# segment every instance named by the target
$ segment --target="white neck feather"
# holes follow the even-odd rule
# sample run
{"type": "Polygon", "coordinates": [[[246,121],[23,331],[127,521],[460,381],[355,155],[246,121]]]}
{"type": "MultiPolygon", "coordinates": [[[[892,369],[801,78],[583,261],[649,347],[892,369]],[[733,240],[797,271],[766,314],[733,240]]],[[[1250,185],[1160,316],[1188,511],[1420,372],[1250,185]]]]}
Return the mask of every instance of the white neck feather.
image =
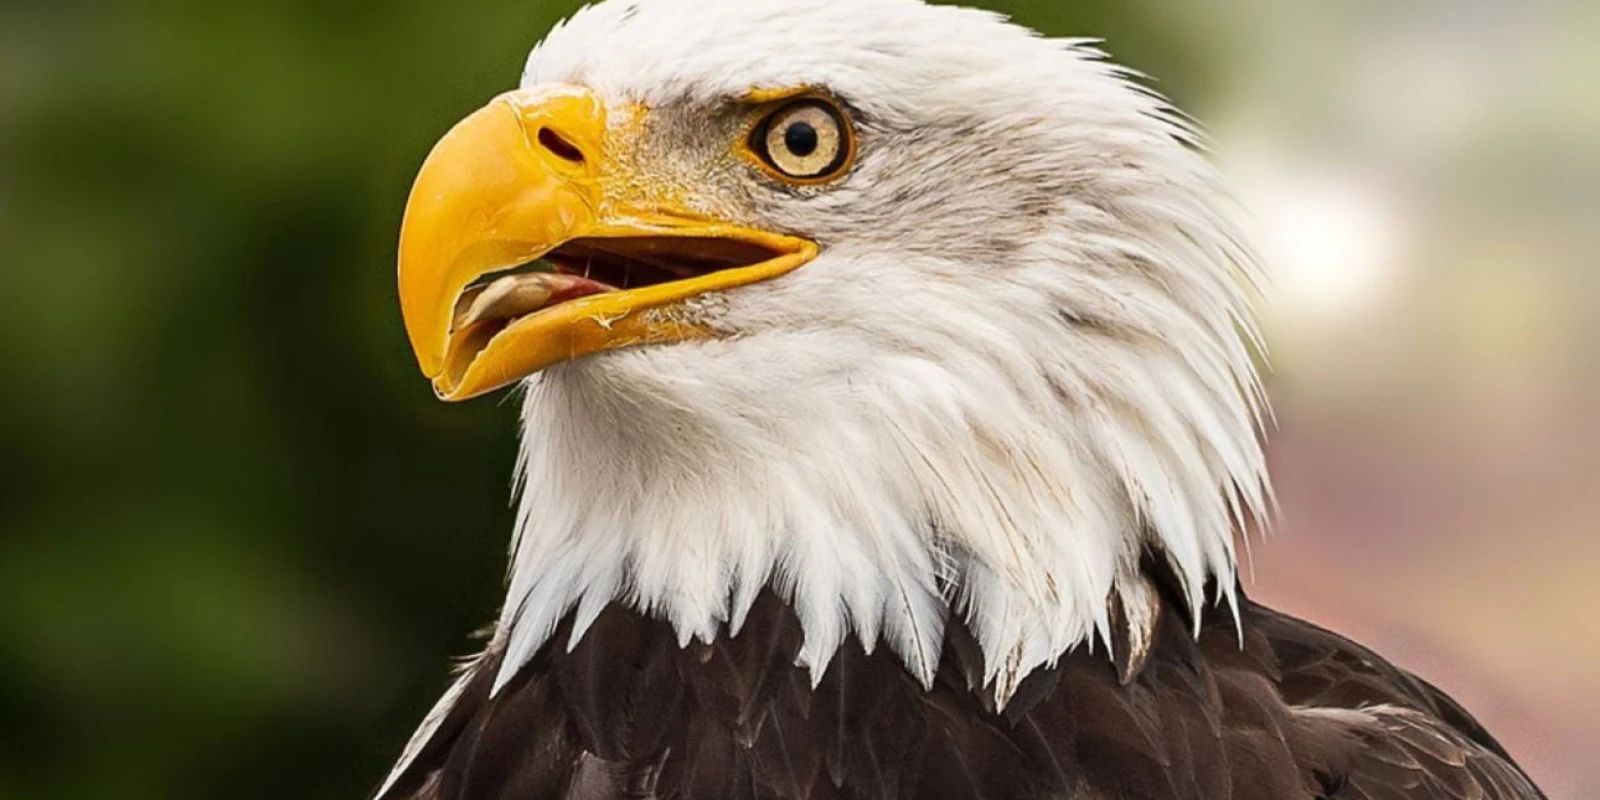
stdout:
{"type": "MultiPolygon", "coordinates": [[[[923,683],[931,682],[951,614],[970,625],[985,653],[988,680],[1002,704],[1025,674],[1100,634],[1109,642],[1108,601],[1113,591],[1135,580],[1146,547],[1168,556],[1198,617],[1207,578],[1233,604],[1235,527],[1267,508],[1264,460],[1255,434],[1260,398],[1248,352],[1235,333],[1232,299],[1212,318],[1163,312],[1160,328],[1084,307],[1085,282],[1121,280],[1131,266],[1081,263],[1083,253],[1057,246],[1013,270],[1021,290],[1013,315],[980,328],[945,319],[968,336],[960,345],[930,337],[870,348],[852,331],[771,332],[732,341],[618,352],[549,370],[527,386],[520,474],[521,501],[504,626],[509,633],[502,685],[549,638],[562,618],[575,613],[571,647],[608,603],[620,600],[673,623],[683,641],[736,633],[758,590],[770,585],[793,604],[806,634],[801,660],[819,680],[845,636],[855,634],[869,650],[881,639],[923,683]]],[[[1117,301],[1161,306],[1163,294],[1117,301]]],[[[1196,270],[1177,264],[1170,280],[1196,270]]]]}

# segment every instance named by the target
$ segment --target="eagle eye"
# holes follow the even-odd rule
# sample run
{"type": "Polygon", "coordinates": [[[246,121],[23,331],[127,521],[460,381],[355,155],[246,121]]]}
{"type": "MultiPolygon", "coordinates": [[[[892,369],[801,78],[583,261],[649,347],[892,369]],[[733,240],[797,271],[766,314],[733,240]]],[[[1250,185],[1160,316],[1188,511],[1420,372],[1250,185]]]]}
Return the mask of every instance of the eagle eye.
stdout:
{"type": "Polygon", "coordinates": [[[853,134],[843,113],[832,103],[820,98],[808,97],[790,102],[770,112],[756,126],[751,134],[750,148],[764,163],[780,177],[794,182],[809,183],[831,179],[842,173],[851,161],[854,145],[853,134]]]}

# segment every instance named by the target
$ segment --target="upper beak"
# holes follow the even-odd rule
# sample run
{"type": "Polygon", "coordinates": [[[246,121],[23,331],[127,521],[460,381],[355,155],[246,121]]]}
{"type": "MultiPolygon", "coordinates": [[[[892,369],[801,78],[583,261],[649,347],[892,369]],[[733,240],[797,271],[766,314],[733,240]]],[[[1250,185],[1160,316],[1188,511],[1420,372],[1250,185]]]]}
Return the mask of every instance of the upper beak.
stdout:
{"type": "Polygon", "coordinates": [[[420,366],[442,400],[462,400],[490,391],[558,362],[631,344],[673,342],[708,334],[675,306],[690,297],[777,277],[812,259],[818,250],[811,241],[709,220],[640,196],[641,176],[626,174],[614,156],[603,102],[587,90],[570,86],[546,86],[506,93],[456,125],[432,150],[417,177],[406,208],[399,247],[399,290],[405,325],[420,366]],[[558,272],[504,277],[487,288],[468,286],[481,277],[544,258],[555,263],[558,272]],[[627,281],[634,265],[677,278],[634,288],[627,281]],[[580,276],[597,262],[622,276],[615,287],[580,276]]]}

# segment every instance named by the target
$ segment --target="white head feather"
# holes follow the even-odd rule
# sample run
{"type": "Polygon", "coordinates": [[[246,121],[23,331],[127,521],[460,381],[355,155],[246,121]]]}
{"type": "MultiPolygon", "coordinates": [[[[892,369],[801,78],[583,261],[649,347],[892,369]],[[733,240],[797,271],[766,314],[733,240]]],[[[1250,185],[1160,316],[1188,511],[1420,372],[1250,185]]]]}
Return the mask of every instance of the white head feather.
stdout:
{"type": "Polygon", "coordinates": [[[501,632],[509,650],[498,679],[504,682],[575,612],[574,643],[606,604],[619,599],[671,622],[684,640],[736,634],[755,594],[769,584],[792,603],[806,634],[801,659],[819,679],[845,636],[888,644],[919,680],[930,683],[951,614],[972,626],[1001,703],[1022,675],[1107,631],[1109,598],[1138,584],[1138,562],[1147,549],[1169,558],[1198,617],[1208,579],[1234,603],[1234,530],[1270,502],[1257,430],[1264,406],[1251,356],[1257,337],[1249,306],[1256,269],[1232,222],[1229,202],[1181,116],[1084,42],[1045,39],[989,13],[898,0],[610,0],[577,13],[531,53],[523,84],[583,83],[609,103],[643,105],[648,139],[634,167],[698,184],[692,203],[730,220],[808,236],[823,246],[817,260],[780,279],[700,299],[696,320],[728,334],[717,340],[609,352],[550,368],[527,383],[517,532],[501,632]],[[861,152],[851,175],[826,188],[785,189],[735,158],[700,122],[756,89],[802,86],[824,90],[848,104],[857,119],[861,152]]]}

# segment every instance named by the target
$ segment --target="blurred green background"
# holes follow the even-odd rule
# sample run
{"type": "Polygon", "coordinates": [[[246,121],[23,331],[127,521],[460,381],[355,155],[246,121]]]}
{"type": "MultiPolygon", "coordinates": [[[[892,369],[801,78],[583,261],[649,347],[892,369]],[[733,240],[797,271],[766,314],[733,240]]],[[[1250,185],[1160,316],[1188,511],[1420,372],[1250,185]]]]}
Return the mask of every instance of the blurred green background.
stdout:
{"type": "MultiPolygon", "coordinates": [[[[577,3],[522,0],[217,3],[198,0],[13,0],[0,9],[0,652],[0,798],[356,798],[369,794],[501,598],[515,408],[492,399],[453,407],[437,403],[411,361],[393,293],[393,246],[408,183],[431,143],[458,118],[515,83],[528,48],[577,3]]],[[[1551,682],[1600,667],[1600,640],[1590,618],[1600,594],[1573,565],[1597,560],[1590,408],[1599,384],[1585,302],[1594,289],[1592,134],[1599,129],[1572,64],[1530,65],[1504,79],[1516,127],[1487,132],[1453,106],[1507,108],[1478,81],[1442,99],[1425,64],[1415,85],[1404,82],[1406,57],[1456,27],[1505,34],[1505,20],[1449,4],[1140,0],[1017,1],[989,3],[1048,33],[1106,37],[1111,51],[1217,127],[1220,152],[1285,219],[1267,218],[1268,254],[1292,266],[1275,326],[1285,430],[1275,448],[1289,519],[1283,536],[1255,547],[1263,594],[1304,614],[1342,625],[1465,696],[1560,797],[1600,778],[1573,755],[1594,744],[1595,691],[1551,682]],[[1462,464],[1505,463],[1505,453],[1524,453],[1507,475],[1460,469],[1462,464]],[[1502,500],[1502,517],[1462,508],[1466,496],[1502,500]],[[1506,563],[1547,538],[1538,560],[1506,576],[1506,563]],[[1421,117],[1421,134],[1364,123],[1421,117]],[[1466,130],[1460,153],[1450,160],[1434,145],[1466,130]],[[1416,541],[1437,543],[1456,559],[1447,569],[1416,541]],[[1485,209],[1455,201],[1479,196],[1500,202],[1485,209]],[[1463,232],[1496,230],[1487,246],[1463,232]]],[[[1541,53],[1555,40],[1593,43],[1600,17],[1577,7],[1548,18],[1504,4],[1541,53]]]]}

